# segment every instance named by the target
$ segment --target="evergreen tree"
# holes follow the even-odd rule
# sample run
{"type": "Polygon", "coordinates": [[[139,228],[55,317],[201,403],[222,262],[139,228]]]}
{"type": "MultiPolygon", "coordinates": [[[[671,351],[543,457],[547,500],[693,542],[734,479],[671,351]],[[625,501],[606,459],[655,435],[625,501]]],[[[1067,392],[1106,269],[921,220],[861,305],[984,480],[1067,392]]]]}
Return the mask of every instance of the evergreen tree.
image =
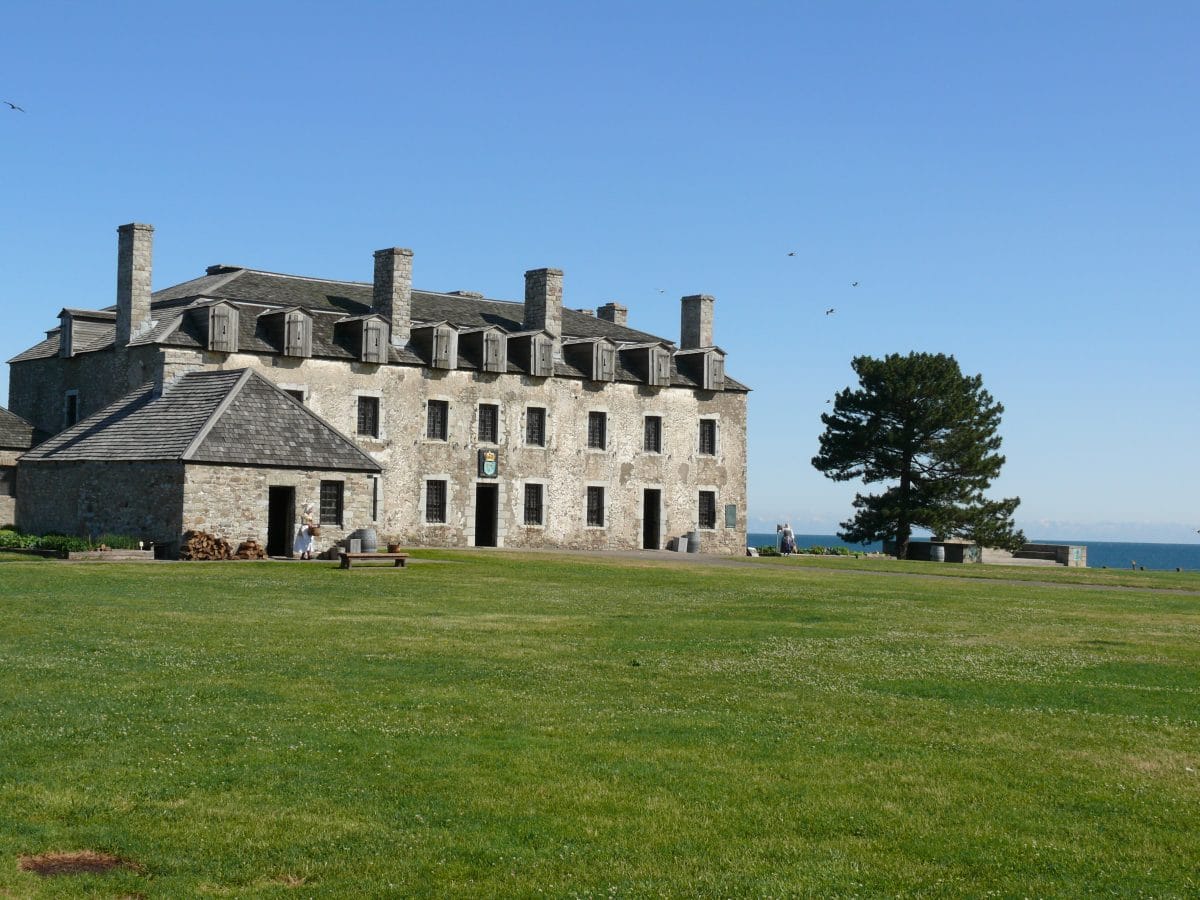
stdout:
{"type": "Polygon", "coordinates": [[[855,517],[841,524],[841,539],[854,543],[894,539],[898,558],[905,558],[913,526],[929,529],[935,538],[964,537],[986,546],[1015,549],[1025,542],[1011,520],[1020,498],[991,501],[982,496],[1006,460],[997,452],[1002,442],[997,433],[1003,408],[982,386],[981,376],[964,376],[954,356],[913,352],[905,356],[890,354],[882,360],[860,355],[851,362],[860,384],[858,389],[847,388],[836,395],[832,411],[821,416],[825,428],[813,466],[837,482],[860,478],[867,484],[889,483],[881,493],[855,496],[855,517]]]}

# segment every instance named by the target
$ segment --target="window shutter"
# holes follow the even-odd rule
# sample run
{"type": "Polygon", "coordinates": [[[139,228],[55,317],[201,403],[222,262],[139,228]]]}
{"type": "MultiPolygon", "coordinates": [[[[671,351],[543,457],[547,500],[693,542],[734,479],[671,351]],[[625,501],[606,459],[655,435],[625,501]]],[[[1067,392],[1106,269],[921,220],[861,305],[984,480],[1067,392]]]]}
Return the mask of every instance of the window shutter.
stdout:
{"type": "Polygon", "coordinates": [[[659,347],[651,348],[651,359],[649,383],[653,385],[662,386],[670,385],[670,355],[666,349],[659,347]]]}
{"type": "Polygon", "coordinates": [[[485,371],[494,372],[502,372],[506,370],[507,364],[505,349],[505,343],[501,334],[497,332],[485,332],[483,342],[483,367],[485,371]]]}
{"type": "Polygon", "coordinates": [[[541,377],[549,377],[552,373],[552,354],[553,346],[551,340],[544,335],[538,335],[534,337],[531,370],[531,374],[541,377]]]}
{"type": "Polygon", "coordinates": [[[237,332],[238,312],[225,305],[217,305],[210,308],[209,315],[209,350],[220,352],[236,352],[238,348],[237,332]]]}
{"type": "Polygon", "coordinates": [[[456,332],[448,326],[443,325],[435,328],[433,332],[433,344],[432,363],[434,367],[449,369],[455,368],[457,360],[456,332]]]}
{"type": "Polygon", "coordinates": [[[311,356],[311,337],[308,317],[299,312],[289,312],[285,318],[284,351],[286,355],[306,357],[311,356]]]}
{"type": "Polygon", "coordinates": [[[375,319],[370,319],[363,322],[362,357],[363,362],[380,364],[386,362],[383,322],[375,319]]]}
{"type": "Polygon", "coordinates": [[[615,377],[615,347],[602,343],[598,343],[595,348],[597,353],[595,379],[602,381],[612,381],[615,377]]]}
{"type": "Polygon", "coordinates": [[[724,359],[720,354],[714,353],[710,355],[711,363],[711,382],[709,386],[711,390],[722,390],[724,387],[725,376],[724,371],[724,359]]]}

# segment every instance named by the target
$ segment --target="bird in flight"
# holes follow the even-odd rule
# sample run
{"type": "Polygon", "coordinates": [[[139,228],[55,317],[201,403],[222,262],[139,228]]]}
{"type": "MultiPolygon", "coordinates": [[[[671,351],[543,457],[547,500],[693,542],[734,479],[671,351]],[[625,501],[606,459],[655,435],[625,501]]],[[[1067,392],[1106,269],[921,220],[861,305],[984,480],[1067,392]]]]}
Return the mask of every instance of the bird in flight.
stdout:
{"type": "Polygon", "coordinates": [[[835,313],[835,308],[830,308],[825,311],[825,315],[827,316],[835,313]]]}
{"type": "Polygon", "coordinates": [[[24,108],[8,100],[2,101],[9,106],[13,110],[18,111],[25,112],[24,108]]]}
{"type": "Polygon", "coordinates": [[[789,251],[786,256],[793,257],[797,255],[797,251],[789,251]]]}
{"type": "Polygon", "coordinates": [[[859,282],[858,281],[854,281],[851,286],[853,287],[857,287],[859,284],[859,282]]]}

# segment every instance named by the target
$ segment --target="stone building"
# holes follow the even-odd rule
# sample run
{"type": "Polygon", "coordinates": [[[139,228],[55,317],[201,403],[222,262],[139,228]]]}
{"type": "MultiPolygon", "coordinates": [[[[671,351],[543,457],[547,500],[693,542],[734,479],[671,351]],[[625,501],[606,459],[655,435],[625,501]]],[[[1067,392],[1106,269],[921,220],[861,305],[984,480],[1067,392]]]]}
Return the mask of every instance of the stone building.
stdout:
{"type": "Polygon", "coordinates": [[[550,268],[525,272],[524,303],[488,299],[471,292],[426,292],[412,289],[412,251],[396,248],[376,252],[371,283],[334,281],[218,265],[193,280],[151,293],[152,227],[132,223],[119,229],[116,306],[105,310],[64,309],[45,339],[10,361],[10,408],[53,437],[21,460],[16,521],[24,530],[116,531],[177,545],[183,530],[202,527],[235,541],[254,537],[280,549],[303,501],[319,505],[326,543],[365,526],[410,545],[609,548],[661,548],[672,538],[696,530],[704,552],[742,552],[746,533],[746,388],[725,373],[725,354],[713,341],[713,297],[683,297],[679,343],[629,327],[625,307],[611,302],[592,313],[563,307],[563,272],[550,268]]]}
{"type": "Polygon", "coordinates": [[[12,525],[15,521],[17,483],[16,476],[18,458],[34,444],[34,433],[31,424],[4,408],[0,408],[0,529],[12,525]]]}

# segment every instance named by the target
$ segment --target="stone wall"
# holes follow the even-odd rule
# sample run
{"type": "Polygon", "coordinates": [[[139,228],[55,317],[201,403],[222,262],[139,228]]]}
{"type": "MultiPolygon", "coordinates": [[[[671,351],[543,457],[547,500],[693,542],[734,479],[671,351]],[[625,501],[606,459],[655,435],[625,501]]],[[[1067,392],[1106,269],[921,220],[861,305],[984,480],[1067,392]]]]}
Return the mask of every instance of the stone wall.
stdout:
{"type": "Polygon", "coordinates": [[[696,528],[700,489],[716,493],[717,528],[700,532],[702,552],[744,552],[746,529],[746,394],[620,383],[609,384],[562,377],[543,379],[521,375],[349,363],[342,361],[207,353],[204,368],[254,368],[283,388],[303,392],[308,406],[338,430],[351,437],[383,467],[383,496],[379,529],[415,546],[474,546],[476,501],[480,481],[499,485],[498,544],[509,547],[638,548],[642,546],[643,499],[646,488],[662,491],[661,544],[696,528]],[[448,481],[447,523],[424,523],[425,482],[432,477],[448,481]],[[381,418],[379,439],[356,436],[358,396],[379,397],[381,418]],[[529,480],[544,483],[545,525],[531,528],[523,524],[524,484],[529,480]],[[500,406],[499,443],[483,445],[476,440],[477,409],[482,402],[500,406]],[[426,438],[426,402],[432,398],[449,402],[448,440],[426,438]],[[526,410],[533,405],[547,409],[547,439],[545,448],[525,445],[526,410]],[[586,487],[604,486],[607,511],[603,529],[585,525],[586,487]],[[606,412],[608,445],[604,450],[587,449],[588,411],[606,412]],[[718,421],[718,453],[713,457],[698,453],[699,419],[712,417],[718,421]],[[658,415],[663,419],[662,454],[642,450],[645,415],[658,415]],[[479,479],[476,452],[483,446],[499,449],[499,478],[479,479]],[[725,505],[736,507],[736,526],[725,528],[725,505]]]}
{"type": "MultiPolygon", "coordinates": [[[[372,476],[365,473],[350,473],[188,464],[183,491],[183,531],[200,530],[225,538],[235,545],[252,538],[266,547],[268,542],[269,498],[271,486],[295,488],[295,507],[292,511],[291,522],[298,527],[304,502],[311,502],[319,512],[320,483],[324,480],[343,481],[343,525],[323,524],[314,548],[320,553],[359,528],[374,527],[379,531],[379,524],[372,519],[372,476]]],[[[294,537],[294,532],[286,543],[290,553],[294,537]]]]}
{"type": "Polygon", "coordinates": [[[0,448],[0,528],[12,525],[16,520],[16,505],[15,498],[11,493],[16,491],[16,461],[22,450],[0,448]]]}
{"type": "MultiPolygon", "coordinates": [[[[718,527],[700,532],[701,552],[743,553],[746,535],[746,393],[707,392],[684,388],[486,373],[240,353],[226,354],[178,349],[134,348],[14,364],[11,368],[10,408],[47,432],[61,431],[64,391],[79,390],[81,418],[159,375],[167,382],[187,370],[253,368],[283,388],[303,392],[308,406],[342,433],[353,438],[384,468],[377,532],[394,535],[409,545],[472,546],[476,544],[476,500],[480,481],[498,485],[497,544],[508,547],[641,548],[645,490],[661,490],[662,505],[659,547],[697,527],[700,490],[715,493],[718,527]],[[424,521],[425,485],[431,477],[448,481],[447,523],[430,525],[424,521]],[[356,436],[358,396],[380,398],[380,437],[356,436]],[[524,486],[528,481],[544,484],[545,517],[543,526],[529,527],[523,522],[524,486]],[[482,445],[476,439],[477,409],[482,402],[500,406],[499,443],[482,445]],[[449,404],[448,440],[426,438],[426,403],[433,398],[449,404]],[[525,445],[526,410],[532,406],[546,408],[546,447],[525,445]],[[604,487],[606,511],[604,528],[586,526],[587,486],[604,487]],[[602,451],[587,448],[588,411],[606,412],[608,444],[602,451]],[[718,422],[718,454],[709,457],[698,453],[699,419],[712,418],[718,422]],[[643,451],[644,416],[662,417],[662,453],[643,451]],[[499,478],[479,479],[476,452],[484,446],[499,450],[499,478]],[[734,506],[736,526],[725,528],[725,506],[734,506]]],[[[266,492],[227,496],[231,511],[223,514],[214,499],[188,519],[203,518],[214,532],[230,538],[247,536],[235,532],[266,528],[266,492]]]]}
{"type": "Polygon", "coordinates": [[[183,466],[177,462],[22,462],[18,469],[16,522],[22,531],[34,534],[57,533],[94,537],[104,533],[113,533],[163,543],[177,542],[180,533],[183,466]]]}

